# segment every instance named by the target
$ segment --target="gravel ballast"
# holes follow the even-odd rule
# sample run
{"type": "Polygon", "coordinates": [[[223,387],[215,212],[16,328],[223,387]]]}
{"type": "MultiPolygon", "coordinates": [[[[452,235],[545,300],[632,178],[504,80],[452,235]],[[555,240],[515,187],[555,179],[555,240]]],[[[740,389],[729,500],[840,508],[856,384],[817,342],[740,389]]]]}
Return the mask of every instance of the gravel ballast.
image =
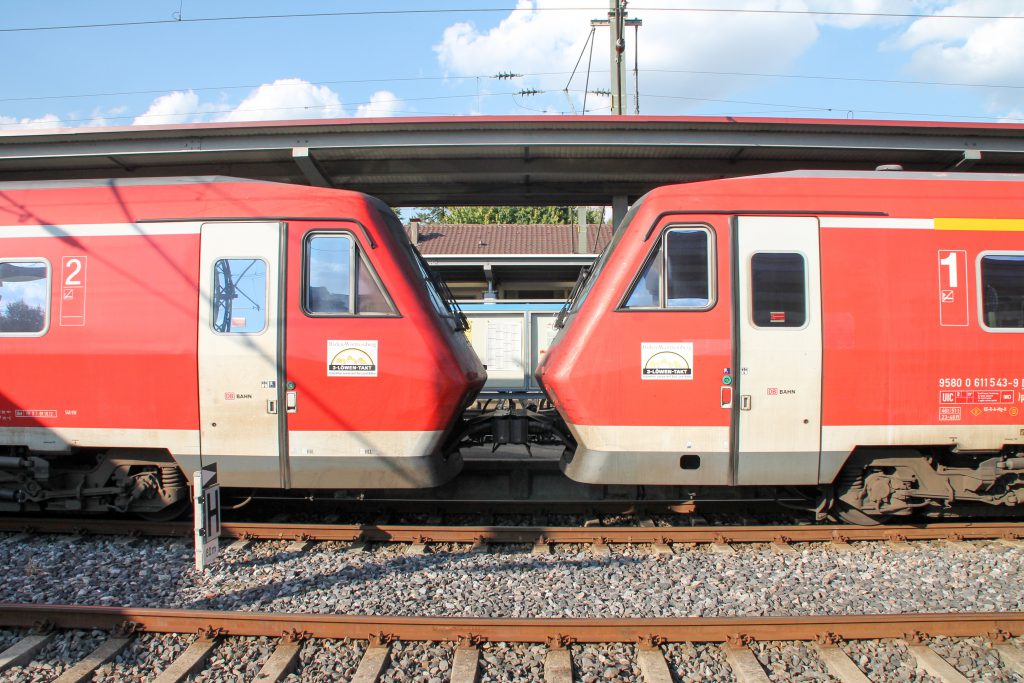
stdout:
{"type": "Polygon", "coordinates": [[[25,633],[16,629],[0,629],[0,651],[4,651],[23,637],[24,637],[25,633]]]}
{"type": "Polygon", "coordinates": [[[916,661],[902,642],[894,640],[882,640],[878,641],[849,641],[842,644],[843,648],[853,661],[870,680],[879,683],[943,683],[937,679],[927,674],[916,666],[916,661]]]}
{"type": "Polygon", "coordinates": [[[540,644],[506,643],[502,642],[488,643],[481,644],[479,664],[479,683],[524,683],[543,680],[544,664],[547,648],[540,644]]]}
{"type": "Polygon", "coordinates": [[[986,641],[980,638],[954,639],[938,637],[930,640],[928,645],[970,680],[976,680],[994,683],[1020,683],[1024,677],[1004,669],[999,653],[988,647],[986,641]]]}
{"type": "Polygon", "coordinates": [[[628,683],[635,683],[643,680],[637,660],[636,645],[622,643],[613,643],[609,644],[596,644],[578,645],[570,647],[574,671],[574,680],[578,683],[594,683],[598,681],[620,681],[628,683]]]}
{"type": "Polygon", "coordinates": [[[675,679],[681,683],[724,682],[732,683],[735,679],[732,670],[719,646],[714,644],[673,643],[663,646],[666,660],[675,679]]]}
{"type": "Polygon", "coordinates": [[[451,675],[451,665],[454,654],[454,644],[433,642],[398,642],[392,644],[390,650],[389,665],[385,670],[379,680],[383,683],[402,683],[406,681],[418,683],[447,683],[451,675]]]}
{"type": "Polygon", "coordinates": [[[53,680],[94,651],[108,636],[106,632],[96,631],[73,630],[60,633],[48,644],[40,650],[30,663],[22,667],[13,667],[3,672],[3,682],[8,683],[39,683],[53,680]]]}
{"type": "Polygon", "coordinates": [[[196,636],[176,634],[143,634],[134,638],[115,659],[99,668],[93,678],[93,683],[115,683],[150,680],[165,669],[188,648],[196,636]]]}
{"type": "Polygon", "coordinates": [[[190,679],[196,683],[219,683],[223,681],[251,681],[255,679],[262,666],[271,655],[276,647],[278,639],[263,637],[258,638],[246,637],[230,637],[224,639],[214,650],[203,670],[190,679]]]}
{"type": "Polygon", "coordinates": [[[723,555],[698,546],[671,556],[650,555],[635,548],[616,548],[610,557],[595,557],[583,549],[542,556],[494,545],[491,552],[404,555],[400,545],[373,547],[363,553],[348,553],[336,544],[314,544],[304,551],[287,551],[288,541],[258,542],[241,551],[228,553],[204,575],[193,570],[191,544],[183,540],[143,540],[128,547],[100,539],[81,539],[70,545],[37,539],[27,543],[0,543],[0,565],[9,568],[0,589],[1,601],[300,612],[499,617],[706,617],[957,611],[1024,611],[1024,584],[1017,580],[1024,551],[995,543],[976,543],[969,551],[931,543],[913,544],[909,550],[894,551],[883,543],[859,543],[840,553],[825,544],[798,544],[794,555],[780,555],[763,546],[738,546],[735,555],[723,555]]]}
{"type": "Polygon", "coordinates": [[[360,660],[368,645],[367,641],[311,639],[304,644],[299,656],[297,671],[284,678],[285,683],[299,683],[303,681],[348,681],[354,676],[360,660]]]}
{"type": "Polygon", "coordinates": [[[829,674],[826,667],[809,643],[795,642],[764,641],[751,644],[752,650],[771,680],[789,683],[834,683],[836,679],[829,674]]]}

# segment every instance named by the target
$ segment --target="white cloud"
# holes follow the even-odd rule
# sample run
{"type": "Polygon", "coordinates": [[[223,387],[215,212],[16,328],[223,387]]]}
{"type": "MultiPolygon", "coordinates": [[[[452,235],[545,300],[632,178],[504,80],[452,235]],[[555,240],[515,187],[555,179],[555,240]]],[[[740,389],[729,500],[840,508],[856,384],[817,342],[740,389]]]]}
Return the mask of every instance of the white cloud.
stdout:
{"type": "Polygon", "coordinates": [[[804,4],[808,10],[826,12],[832,15],[817,15],[814,20],[821,25],[830,25],[846,29],[854,29],[861,28],[869,24],[894,24],[903,20],[897,17],[881,17],[869,15],[883,13],[912,13],[917,8],[904,4],[896,5],[890,0],[807,0],[804,4]]]}
{"type": "Polygon", "coordinates": [[[193,91],[176,91],[157,97],[145,112],[134,119],[132,125],[184,124],[194,121],[201,115],[198,95],[193,91]]]}
{"type": "MultiPolygon", "coordinates": [[[[929,80],[977,84],[1021,84],[1021,74],[1024,67],[1024,18],[961,19],[929,17],[915,20],[895,42],[894,46],[911,52],[910,71],[915,77],[929,80]]],[[[1024,17],[1024,5],[993,0],[964,0],[959,2],[943,3],[935,13],[938,17],[945,15],[983,15],[1001,17],[1024,17]]],[[[992,90],[987,102],[993,110],[1024,106],[1024,92],[1019,89],[992,90]]]]}
{"type": "Polygon", "coordinates": [[[318,86],[297,78],[277,79],[272,83],[259,86],[231,111],[214,116],[214,120],[224,122],[319,118],[339,118],[345,115],[339,95],[326,86],[318,86]]]}
{"type": "Polygon", "coordinates": [[[126,121],[125,114],[128,110],[126,106],[117,106],[108,109],[98,108],[93,110],[88,120],[81,125],[87,127],[97,127],[125,125],[126,121]]]}
{"type": "Polygon", "coordinates": [[[37,118],[20,118],[0,115],[0,131],[43,129],[53,129],[66,127],[66,124],[62,124],[61,119],[53,114],[47,114],[37,118]]]}
{"type": "MultiPolygon", "coordinates": [[[[887,17],[878,14],[993,15],[1024,16],[1024,3],[1008,3],[1003,0],[916,0],[896,6],[889,0],[724,0],[711,6],[704,0],[644,0],[641,7],[659,10],[630,9],[630,16],[644,20],[638,34],[643,113],[681,113],[701,101],[727,99],[755,81],[748,77],[726,75],[721,72],[766,73],[785,72],[821,38],[821,28],[856,30],[874,25],[898,37],[887,45],[911,53],[909,67],[915,78],[973,83],[1018,83],[1024,62],[1024,21],[1017,19],[959,19],[887,17]],[[704,7],[745,10],[737,12],[690,12],[677,10],[704,7]],[[792,11],[773,15],[763,10],[792,11]]],[[[592,19],[603,17],[590,0],[518,0],[516,7],[495,27],[485,31],[466,21],[450,25],[434,49],[443,68],[453,75],[486,75],[509,72],[537,75],[512,82],[505,92],[532,86],[556,93],[564,88],[568,75],[546,72],[571,72],[584,47],[592,19]]],[[[608,28],[596,28],[590,89],[608,89],[608,28]]],[[[1024,102],[1024,90],[991,98],[993,108],[1019,108],[1024,102]]],[[[585,54],[570,90],[582,90],[587,59],[585,54]]],[[[627,29],[627,64],[632,65],[634,32],[627,29]]],[[[594,96],[587,101],[588,111],[594,111],[594,96]]],[[[632,73],[626,75],[632,97],[632,73]]],[[[576,92],[576,107],[582,97],[576,92]]]]}
{"type": "MultiPolygon", "coordinates": [[[[818,26],[815,15],[662,11],[649,13],[637,8],[629,16],[644,20],[639,32],[639,60],[643,92],[672,97],[722,98],[736,89],[743,79],[685,72],[702,71],[782,71],[818,39],[818,26]]],[[[588,39],[591,19],[602,18],[603,12],[593,10],[593,0],[520,0],[514,10],[494,28],[483,32],[467,21],[450,25],[434,49],[441,64],[449,73],[460,75],[494,74],[507,71],[528,74],[547,74],[515,82],[507,91],[534,86],[550,91],[562,90],[588,39]],[[552,9],[566,6],[578,9],[560,11],[552,9]]],[[[590,90],[609,88],[608,28],[596,28],[590,90]]],[[[662,98],[644,101],[644,113],[676,112],[686,107],[686,100],[662,98]]],[[[708,7],[706,0],[644,0],[643,7],[669,10],[687,7],[708,7]]],[[[772,8],[806,10],[809,3],[798,0],[775,0],[772,8]]],[[[586,54],[569,90],[583,91],[587,59],[586,54]]],[[[873,6],[881,0],[849,0],[841,4],[827,3],[827,8],[873,6]]],[[[728,5],[737,8],[762,9],[764,2],[745,0],[728,5]]],[[[627,63],[632,64],[634,31],[627,30],[627,63]]],[[[588,110],[592,109],[593,98],[588,98],[588,110]]],[[[582,93],[574,95],[579,102],[582,93]]]]}
{"type": "MultiPolygon", "coordinates": [[[[912,66],[917,72],[950,79],[970,82],[1003,81],[1019,78],[1024,62],[1024,20],[1008,18],[982,19],[952,19],[926,18],[914,21],[897,42],[897,46],[914,51],[912,66]]],[[[1005,16],[1024,17],[1024,6],[1017,4],[967,1],[950,4],[938,12],[937,16],[983,14],[1005,16]]]]}
{"type": "MultiPolygon", "coordinates": [[[[232,106],[223,93],[205,101],[193,90],[175,91],[156,97],[144,112],[132,118],[131,125],[175,125],[204,122],[226,122],[329,118],[340,118],[346,116],[340,95],[327,86],[319,86],[298,78],[288,78],[261,85],[253,90],[238,105],[232,106]]],[[[51,129],[63,127],[88,127],[123,125],[127,106],[118,106],[106,109],[98,108],[85,117],[75,113],[60,117],[50,114],[37,118],[20,118],[0,115],[0,131],[23,129],[51,129]]],[[[372,94],[368,102],[359,106],[355,115],[361,117],[385,117],[395,115],[404,102],[390,91],[379,91],[372,94]]]]}
{"type": "Polygon", "coordinates": [[[366,118],[371,117],[387,117],[394,116],[402,105],[402,101],[393,93],[389,91],[378,91],[371,96],[369,102],[364,104],[360,104],[357,108],[356,117],[366,118]]]}

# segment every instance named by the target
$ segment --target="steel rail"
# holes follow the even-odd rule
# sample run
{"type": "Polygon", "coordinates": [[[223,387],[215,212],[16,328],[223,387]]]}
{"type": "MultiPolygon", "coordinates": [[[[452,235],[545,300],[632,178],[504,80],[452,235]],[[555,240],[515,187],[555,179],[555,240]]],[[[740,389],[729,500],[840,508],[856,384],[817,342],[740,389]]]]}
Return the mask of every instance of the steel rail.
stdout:
{"type": "Polygon", "coordinates": [[[705,618],[700,617],[609,619],[426,617],[277,613],[0,603],[0,627],[37,627],[43,624],[55,628],[117,630],[124,632],[179,633],[200,632],[236,636],[289,636],[414,641],[456,641],[468,639],[513,642],[639,642],[733,642],[738,636],[760,640],[812,640],[835,637],[849,640],[933,636],[967,637],[987,636],[999,639],[1024,634],[1024,612],[986,613],[941,613],[705,618]]]}
{"type": "MultiPolygon", "coordinates": [[[[222,529],[222,538],[266,540],[353,541],[421,543],[600,543],[623,544],[661,543],[734,543],[883,541],[1017,539],[1024,538],[1024,522],[992,522],[883,525],[873,526],[839,525],[709,526],[679,527],[599,526],[586,527],[383,525],[368,524],[357,525],[225,522],[222,529]]],[[[35,533],[64,533],[185,537],[193,535],[192,524],[176,522],[159,523],[128,520],[104,520],[0,517],[0,531],[35,533]]]]}
{"type": "Polygon", "coordinates": [[[734,543],[925,540],[1014,539],[1024,534],[1024,525],[1020,524],[959,524],[864,526],[833,525],[777,526],[635,527],[460,526],[456,527],[427,526],[351,525],[224,524],[224,533],[237,538],[269,539],[273,538],[314,540],[441,543],[474,542],[503,543],[601,543],[624,544],[653,543],[734,543]]]}

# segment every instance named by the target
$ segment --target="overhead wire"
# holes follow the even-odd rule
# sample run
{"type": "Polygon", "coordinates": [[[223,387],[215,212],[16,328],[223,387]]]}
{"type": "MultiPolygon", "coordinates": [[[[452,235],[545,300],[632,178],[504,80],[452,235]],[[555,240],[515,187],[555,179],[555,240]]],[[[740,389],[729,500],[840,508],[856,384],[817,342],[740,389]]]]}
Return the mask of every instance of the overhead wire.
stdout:
{"type": "MultiPolygon", "coordinates": [[[[327,81],[312,81],[299,80],[299,82],[251,84],[220,86],[178,87],[129,91],[113,91],[94,93],[86,93],[16,97],[0,97],[0,102],[19,102],[66,99],[76,99],[156,94],[191,91],[195,92],[243,89],[253,89],[261,87],[300,87],[308,85],[324,86],[329,85],[380,83],[391,83],[458,80],[471,80],[479,78],[490,78],[491,76],[476,75],[456,76],[439,76],[391,77],[331,80],[327,81]]],[[[524,75],[532,77],[562,75],[569,72],[562,71],[558,72],[537,72],[524,75]]]]}
{"type": "Polygon", "coordinates": [[[592,26],[591,33],[591,46],[588,59],[587,72],[585,83],[582,106],[582,113],[586,114],[587,110],[586,106],[587,96],[589,92],[589,82],[592,71],[591,69],[593,53],[595,41],[593,39],[595,35],[595,30],[592,26]]]}
{"type": "MultiPolygon", "coordinates": [[[[185,91],[200,92],[244,89],[335,85],[348,84],[458,80],[494,78],[480,75],[456,76],[433,76],[349,79],[313,82],[304,81],[250,85],[210,86],[183,88],[11,97],[0,97],[0,102],[21,102],[163,94],[185,91]]],[[[0,29],[0,33],[27,30],[192,22],[309,17],[438,14],[457,12],[562,11],[585,9],[564,7],[538,8],[430,8],[407,10],[370,10],[225,17],[182,18],[179,7],[174,19],[144,22],[127,22],[18,29],[0,29]]],[[[702,70],[644,69],[645,74],[663,73],[761,78],[795,79],[901,85],[1021,90],[1024,85],[927,81],[854,77],[702,70]]],[[[1016,19],[1024,17],[1015,15],[967,15],[884,12],[859,12],[734,8],[661,8],[632,6],[632,11],[655,11],[772,14],[801,14],[852,17],[950,18],[969,19],[1016,19]]],[[[653,98],[674,99],[780,108],[785,111],[851,112],[929,116],[934,115],[831,107],[809,107],[798,105],[651,94],[653,98]]],[[[140,118],[146,114],[57,119],[55,123],[78,123],[96,120],[120,120],[140,118]]],[[[326,109],[334,105],[282,107],[244,110],[250,112],[326,109]]],[[[594,44],[594,28],[588,38],[591,50],[588,65],[587,82],[583,91],[583,112],[586,108],[594,44]]],[[[214,115],[238,111],[233,108],[176,114],[181,117],[214,115]]],[[[401,99],[409,102],[436,99],[456,99],[473,96],[452,95],[446,96],[401,99]]],[[[523,74],[528,77],[563,75],[568,72],[551,71],[523,74]]],[[[564,90],[567,94],[583,55],[582,51],[564,90]]],[[[634,56],[634,74],[638,102],[640,93],[638,88],[639,72],[634,56]]],[[[0,127],[23,126],[22,122],[0,123],[0,127]]],[[[974,116],[972,118],[997,120],[1006,117],[974,116]]],[[[512,95],[515,101],[515,93],[486,93],[490,96],[512,95]]],[[[530,108],[516,101],[517,106],[533,111],[550,111],[530,108]]],[[[362,106],[373,102],[346,103],[346,106],[362,106]]],[[[945,118],[956,118],[951,115],[936,115],[945,118]]],[[[154,118],[166,116],[154,113],[154,118]]]]}
{"type": "MultiPolygon", "coordinates": [[[[268,88],[302,87],[308,85],[320,86],[383,83],[394,83],[474,80],[493,76],[479,74],[459,76],[447,75],[443,76],[387,77],[317,81],[298,80],[297,82],[206,86],[175,87],[171,88],[27,96],[0,97],[0,102],[22,102],[167,94],[171,92],[197,92],[268,88]]],[[[743,77],[750,78],[809,80],[860,83],[870,83],[888,85],[1024,90],[1024,84],[994,83],[975,83],[858,77],[854,76],[831,76],[808,74],[791,74],[706,70],[646,68],[639,71],[647,75],[656,73],[743,77]]],[[[566,75],[567,71],[520,73],[524,77],[538,77],[566,75]]],[[[607,70],[599,70],[595,73],[608,73],[607,70]]],[[[566,85],[566,90],[571,82],[571,78],[566,85]]],[[[593,46],[591,41],[591,62],[593,46]]],[[[588,76],[591,71],[588,62],[588,76]]]]}
{"type": "Polygon", "coordinates": [[[965,83],[961,82],[931,81],[858,77],[829,76],[805,74],[789,74],[725,71],[669,69],[644,69],[644,73],[661,73],[726,76],[811,80],[819,80],[847,82],[877,83],[881,84],[979,88],[1000,89],[1024,89],[1024,84],[965,83]]]}
{"type": "MultiPolygon", "coordinates": [[[[434,8],[391,10],[354,10],[330,12],[290,13],[255,15],[240,15],[186,18],[179,15],[169,19],[106,22],[0,28],[0,33],[33,32],[85,29],[112,28],[239,21],[258,21],[309,18],[420,15],[502,13],[517,11],[529,12],[594,11],[605,11],[607,7],[500,7],[434,8]]],[[[803,15],[850,18],[950,19],[977,20],[1024,19],[1024,15],[992,14],[930,14],[919,12],[864,12],[824,10],[772,9],[709,7],[655,7],[633,6],[631,11],[658,12],[735,14],[772,15],[803,15]]]]}
{"type": "MultiPolygon", "coordinates": [[[[194,111],[188,112],[178,112],[171,114],[130,114],[106,116],[101,115],[79,118],[58,118],[46,121],[55,125],[73,123],[83,123],[93,121],[110,121],[146,118],[179,118],[184,119],[188,117],[235,113],[246,114],[252,113],[303,110],[311,111],[328,109],[342,106],[355,107],[376,104],[369,101],[346,103],[347,104],[307,105],[288,107],[272,107],[245,109],[230,108],[194,111]]],[[[402,98],[401,102],[431,101],[442,100],[476,98],[477,94],[433,96],[412,98],[402,98]]],[[[0,123],[0,128],[16,126],[29,126],[33,122],[29,120],[0,123]]],[[[516,95],[516,92],[502,92],[498,93],[483,93],[479,96],[497,96],[516,95]]],[[[159,125],[143,123],[137,125],[159,125]]],[[[242,119],[248,121],[252,119],[242,119]]]]}
{"type": "MultiPolygon", "coordinates": [[[[860,114],[913,117],[946,120],[974,120],[1014,122],[1022,119],[1003,116],[992,116],[976,114],[941,114],[918,112],[869,109],[858,107],[821,106],[686,96],[646,93],[640,93],[646,98],[663,99],[772,108],[766,111],[740,112],[732,110],[711,115],[730,116],[745,116],[761,114],[795,113],[860,114]]],[[[182,119],[181,124],[191,117],[233,113],[286,112],[300,110],[312,112],[331,108],[337,105],[305,105],[293,107],[275,107],[238,110],[233,108],[151,115],[141,114],[106,116],[101,115],[81,118],[59,118],[43,121],[43,125],[50,126],[149,118],[182,119]]],[[[527,106],[517,99],[521,93],[517,91],[480,94],[487,97],[511,96],[516,106],[529,111],[554,115],[569,115],[576,112],[555,111],[527,106]]],[[[407,102],[476,98],[477,94],[465,94],[402,99],[402,103],[407,102]]],[[[410,109],[397,109],[388,114],[404,113],[413,115],[456,116],[460,114],[449,112],[428,112],[410,109]]],[[[35,129],[39,125],[30,120],[0,123],[0,129],[20,128],[35,129]]],[[[345,106],[361,106],[374,104],[370,101],[349,103],[345,106]]],[[[584,110],[580,113],[588,113],[600,109],[584,110]]],[[[542,90],[533,94],[551,94],[542,90]]],[[[141,122],[137,125],[161,125],[141,122]]],[[[578,89],[568,91],[582,93],[578,89]]],[[[582,92],[584,99],[588,93],[582,92]]]]}
{"type": "Polygon", "coordinates": [[[798,105],[791,105],[780,103],[766,103],[762,102],[685,96],[650,94],[645,92],[644,96],[659,99],[673,99],[715,103],[734,104],[778,108],[783,111],[800,111],[838,113],[842,112],[880,115],[907,116],[959,120],[989,120],[994,121],[1007,120],[1006,116],[990,116],[971,114],[940,114],[915,112],[867,109],[859,107],[833,107],[798,105]]]}

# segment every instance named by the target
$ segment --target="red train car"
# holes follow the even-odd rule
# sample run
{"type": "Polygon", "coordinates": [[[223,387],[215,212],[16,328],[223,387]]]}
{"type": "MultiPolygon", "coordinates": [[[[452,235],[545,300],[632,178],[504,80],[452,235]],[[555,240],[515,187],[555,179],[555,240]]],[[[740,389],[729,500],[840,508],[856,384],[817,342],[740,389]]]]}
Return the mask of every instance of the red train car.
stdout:
{"type": "Polygon", "coordinates": [[[954,502],[1014,506],[1024,502],[1024,457],[1024,354],[1024,176],[975,174],[797,172],[664,187],[651,192],[632,208],[612,243],[565,312],[565,324],[538,370],[538,378],[579,444],[563,456],[562,470],[575,480],[600,484],[767,485],[822,487],[822,503],[857,521],[920,510],[943,510],[954,502]]]}
{"type": "Polygon", "coordinates": [[[405,488],[437,485],[458,471],[461,461],[442,447],[455,421],[482,385],[486,374],[462,334],[463,320],[410,244],[392,211],[376,199],[352,192],[223,178],[182,178],[154,180],[0,183],[0,448],[0,501],[8,508],[158,510],[182,505],[187,497],[185,478],[203,463],[217,462],[223,485],[272,488],[405,488]]]}

